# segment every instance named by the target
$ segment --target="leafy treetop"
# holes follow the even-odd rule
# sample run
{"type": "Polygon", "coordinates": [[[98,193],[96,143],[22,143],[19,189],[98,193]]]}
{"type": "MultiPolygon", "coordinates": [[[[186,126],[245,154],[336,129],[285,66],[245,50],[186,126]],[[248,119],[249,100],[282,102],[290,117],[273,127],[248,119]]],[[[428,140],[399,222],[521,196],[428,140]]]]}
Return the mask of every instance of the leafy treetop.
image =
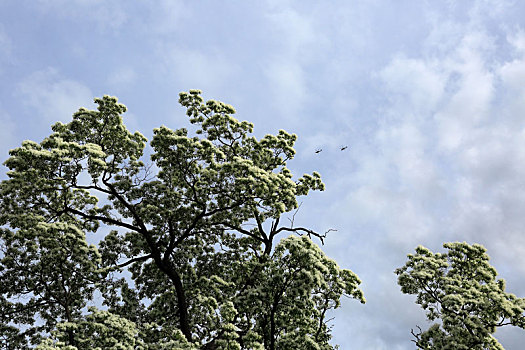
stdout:
{"type": "Polygon", "coordinates": [[[403,293],[417,295],[416,303],[421,305],[430,321],[439,319],[442,324],[434,324],[426,331],[412,332],[415,338],[414,343],[421,349],[479,350],[486,349],[504,349],[492,335],[498,326],[511,325],[525,329],[525,298],[518,298],[513,294],[505,292],[505,280],[496,278],[497,273],[494,267],[489,264],[489,258],[484,247],[478,244],[470,245],[465,242],[453,242],[442,245],[449,251],[445,253],[434,253],[422,246],[417,246],[415,254],[409,254],[407,264],[394,272],[398,275],[398,282],[403,293]]]}
{"type": "Polygon", "coordinates": [[[163,125],[153,131],[151,163],[147,165],[142,160],[147,139],[141,134],[128,132],[121,117],[127,108],[110,95],[95,99],[97,110],[79,109],[68,124],[58,123],[52,126],[53,133],[40,143],[25,140],[20,147],[10,151],[8,179],[0,183],[0,259],[0,329],[5,336],[1,340],[5,348],[26,348],[29,342],[45,348],[77,349],[142,347],[146,349],[192,348],[211,349],[276,349],[281,348],[332,349],[326,312],[339,306],[342,294],[364,301],[357,276],[328,259],[310,238],[324,239],[327,235],[305,227],[280,224],[281,215],[298,209],[297,197],[307,195],[310,190],[324,190],[319,173],[306,174],[295,181],[286,163],[294,157],[295,136],[280,129],[277,135],[267,135],[259,140],[251,135],[253,124],[233,118],[233,106],[213,100],[204,103],[199,89],[180,94],[179,103],[186,108],[190,122],[199,127],[192,137],[185,128],[173,130],[163,125]],[[103,295],[107,312],[91,308],[88,314],[83,312],[97,290],[103,295]],[[98,246],[86,244],[85,234],[105,233],[98,246]],[[133,283],[117,275],[129,271],[133,283]],[[43,325],[35,325],[35,314],[40,316],[43,325]],[[279,241],[281,233],[293,234],[279,241]]]}

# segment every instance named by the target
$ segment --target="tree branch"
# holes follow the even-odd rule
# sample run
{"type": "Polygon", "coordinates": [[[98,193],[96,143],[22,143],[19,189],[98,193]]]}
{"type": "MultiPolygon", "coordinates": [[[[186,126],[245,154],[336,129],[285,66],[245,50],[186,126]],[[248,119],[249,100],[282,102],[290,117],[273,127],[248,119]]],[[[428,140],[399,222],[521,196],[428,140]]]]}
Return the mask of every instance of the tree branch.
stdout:
{"type": "Polygon", "coordinates": [[[302,202],[301,202],[296,210],[292,216],[292,219],[288,218],[288,219],[290,222],[290,228],[293,228],[295,217],[295,216],[298,212],[302,204],[302,202]]]}
{"type": "Polygon", "coordinates": [[[314,236],[320,239],[322,244],[324,244],[324,238],[326,238],[327,234],[332,231],[338,231],[335,229],[330,229],[325,232],[322,234],[316,232],[310,229],[305,228],[301,227],[295,228],[282,227],[277,230],[273,233],[277,234],[282,231],[287,231],[296,233],[300,236],[302,236],[302,232],[306,233],[310,239],[313,235],[314,236]]]}
{"type": "Polygon", "coordinates": [[[126,262],[115,266],[117,268],[122,268],[128,265],[132,264],[136,262],[145,261],[153,257],[153,255],[152,254],[148,254],[140,257],[133,258],[130,260],[126,262]]]}
{"type": "Polygon", "coordinates": [[[183,234],[175,241],[171,242],[164,254],[163,259],[167,259],[171,254],[176,247],[185,239],[190,236],[191,232],[195,229],[199,221],[205,217],[208,217],[217,213],[233,209],[243,204],[238,202],[233,205],[226,207],[220,208],[207,212],[204,210],[195,217],[189,227],[187,227],[183,234]]]}
{"type": "Polygon", "coordinates": [[[257,225],[259,230],[264,238],[264,240],[268,241],[268,237],[266,234],[262,225],[262,222],[259,213],[255,208],[253,213],[256,220],[257,225]]]}
{"type": "Polygon", "coordinates": [[[419,340],[420,342],[420,337],[423,332],[420,326],[416,325],[416,326],[419,330],[419,333],[416,334],[412,328],[411,330],[411,334],[417,339],[415,340],[410,340],[415,343],[418,348],[420,348],[420,346],[418,344],[419,340]]]}
{"type": "Polygon", "coordinates": [[[103,182],[110,190],[112,195],[114,195],[125,208],[130,212],[138,224],[140,228],[140,229],[133,228],[133,230],[139,232],[143,233],[145,236],[148,231],[142,219],[138,214],[133,206],[124,199],[116,190],[113,185],[108,182],[103,180],[103,182]]]}
{"type": "Polygon", "coordinates": [[[122,222],[121,221],[106,217],[97,215],[90,215],[78,210],[71,208],[67,207],[62,211],[65,212],[69,212],[78,215],[87,220],[95,221],[99,220],[105,223],[113,224],[113,225],[129,229],[130,230],[138,232],[142,232],[142,230],[130,224],[122,222]]]}
{"type": "Polygon", "coordinates": [[[240,227],[237,227],[226,222],[214,222],[214,224],[226,226],[227,228],[238,231],[240,233],[244,234],[257,240],[263,243],[264,243],[264,239],[256,235],[255,235],[249,231],[244,229],[240,227]]]}

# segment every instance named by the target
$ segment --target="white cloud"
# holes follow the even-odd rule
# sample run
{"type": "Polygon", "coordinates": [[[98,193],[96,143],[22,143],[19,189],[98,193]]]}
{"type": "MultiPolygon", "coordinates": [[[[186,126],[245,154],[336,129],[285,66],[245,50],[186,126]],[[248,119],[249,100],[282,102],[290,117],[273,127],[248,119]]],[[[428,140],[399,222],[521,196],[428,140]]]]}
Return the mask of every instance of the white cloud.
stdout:
{"type": "Polygon", "coordinates": [[[136,72],[134,68],[130,66],[119,66],[116,70],[111,73],[108,78],[108,84],[115,88],[123,88],[130,87],[136,80],[137,76],[136,72]]]}
{"type": "Polygon", "coordinates": [[[192,9],[183,2],[178,0],[160,0],[153,6],[148,7],[150,18],[148,19],[147,30],[151,30],[158,34],[172,34],[181,28],[181,19],[186,18],[192,15],[192,9]]]}
{"type": "Polygon", "coordinates": [[[521,94],[525,93],[525,87],[523,83],[525,80],[525,61],[521,58],[506,63],[502,66],[501,71],[501,78],[505,86],[510,89],[521,94]]]}
{"type": "Polygon", "coordinates": [[[4,29],[4,28],[0,22],[0,75],[6,69],[5,65],[13,61],[12,52],[12,41],[11,39],[4,29]]]}
{"type": "Polygon", "coordinates": [[[281,2],[270,7],[266,15],[269,23],[269,33],[267,34],[279,39],[275,43],[277,50],[273,53],[278,56],[293,57],[301,62],[306,62],[323,52],[323,48],[330,44],[322,31],[317,30],[313,18],[299,12],[285,2],[281,2]]]}
{"type": "Polygon", "coordinates": [[[104,29],[108,28],[115,29],[121,27],[128,19],[125,10],[118,1],[92,0],[38,0],[37,4],[40,10],[46,12],[51,12],[55,15],[72,20],[80,20],[85,21],[86,19],[92,21],[97,24],[100,29],[104,29]]]}
{"type": "Polygon", "coordinates": [[[455,49],[460,44],[465,32],[465,25],[456,21],[454,21],[449,18],[443,18],[442,15],[435,12],[431,12],[427,14],[428,19],[432,25],[432,29],[423,44],[423,46],[426,52],[432,54],[446,54],[455,49]]]}
{"type": "Polygon", "coordinates": [[[302,68],[298,63],[290,61],[280,61],[276,60],[271,62],[264,70],[268,85],[270,89],[272,104],[278,106],[280,113],[289,117],[295,117],[300,108],[307,96],[307,89],[304,77],[304,73],[302,68]]]}
{"type": "Polygon", "coordinates": [[[4,111],[0,109],[0,149],[2,152],[0,155],[0,163],[3,163],[4,160],[8,158],[8,153],[7,155],[8,150],[15,147],[15,137],[16,125],[11,117],[4,111]]]}
{"type": "Polygon", "coordinates": [[[429,62],[415,59],[411,59],[400,55],[392,60],[379,74],[380,78],[386,84],[385,88],[388,90],[390,98],[396,98],[400,99],[398,107],[402,108],[402,105],[407,105],[416,109],[412,112],[422,113],[432,111],[440,100],[444,92],[447,76],[440,72],[438,62],[429,62]]]}
{"type": "Polygon", "coordinates": [[[271,54],[262,60],[267,85],[272,95],[272,106],[281,114],[293,119],[298,118],[311,92],[312,88],[306,78],[308,66],[317,62],[324,56],[329,43],[323,32],[317,28],[319,24],[315,22],[315,17],[308,13],[302,13],[286,2],[271,2],[265,15],[268,31],[265,35],[273,38],[271,54]]]}
{"type": "MultiPolygon", "coordinates": [[[[525,126],[523,120],[525,89],[521,83],[525,75],[525,54],[508,62],[494,53],[499,49],[493,44],[493,38],[480,32],[465,30],[458,47],[429,57],[411,58],[398,55],[378,74],[390,98],[382,110],[385,115],[376,132],[376,143],[381,151],[377,154],[363,154],[359,174],[363,174],[361,185],[350,196],[355,203],[352,207],[360,208],[361,219],[382,221],[387,227],[388,239],[413,241],[414,236],[422,243],[452,240],[465,240],[484,244],[503,260],[525,254],[525,240],[521,238],[525,222],[523,216],[525,209],[525,126]],[[505,257],[504,250],[516,252],[505,257]],[[506,240],[508,244],[501,245],[499,240],[506,240]]],[[[507,40],[516,52],[522,52],[523,41],[519,35],[507,40]]]]}
{"type": "Polygon", "coordinates": [[[7,34],[3,28],[4,27],[0,25],[0,57],[4,57],[10,55],[11,51],[11,41],[7,34]]]}
{"type": "Polygon", "coordinates": [[[522,55],[525,54],[525,30],[521,29],[512,32],[511,34],[507,35],[507,41],[509,42],[516,52],[522,55]]]}
{"type": "Polygon", "coordinates": [[[201,89],[211,94],[218,91],[222,86],[231,82],[235,81],[238,68],[234,62],[230,61],[219,52],[206,52],[188,49],[182,49],[176,46],[166,44],[160,47],[159,57],[164,57],[164,70],[177,82],[178,86],[184,86],[201,89]]]}
{"type": "Polygon", "coordinates": [[[48,126],[57,121],[68,122],[73,114],[81,107],[91,107],[94,96],[88,87],[77,81],[61,77],[57,70],[52,68],[49,68],[44,70],[35,72],[25,78],[17,85],[16,92],[22,103],[35,110],[39,123],[48,126]]]}

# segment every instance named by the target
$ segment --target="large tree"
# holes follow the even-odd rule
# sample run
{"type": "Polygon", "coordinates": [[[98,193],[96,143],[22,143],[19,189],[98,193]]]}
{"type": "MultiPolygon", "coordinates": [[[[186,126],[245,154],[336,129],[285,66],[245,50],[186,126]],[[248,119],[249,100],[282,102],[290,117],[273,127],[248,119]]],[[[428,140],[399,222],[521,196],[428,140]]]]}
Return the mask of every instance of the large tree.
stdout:
{"type": "Polygon", "coordinates": [[[489,264],[489,258],[484,247],[478,244],[470,245],[464,242],[453,242],[442,245],[449,251],[445,253],[434,253],[422,246],[417,246],[415,254],[409,254],[407,264],[394,272],[398,275],[398,282],[403,293],[417,295],[416,301],[425,311],[429,321],[437,320],[441,322],[433,324],[428,330],[424,331],[412,332],[416,346],[421,349],[466,350],[504,349],[492,335],[498,327],[510,324],[525,329],[525,298],[518,298],[513,294],[505,292],[505,280],[496,278],[497,273],[494,267],[489,264]]]}
{"type": "Polygon", "coordinates": [[[151,162],[142,162],[147,139],[138,132],[132,134],[124,126],[122,116],[127,108],[109,96],[95,99],[97,110],[80,109],[69,124],[57,123],[52,126],[53,133],[40,143],[25,141],[22,146],[10,151],[8,179],[0,183],[0,247],[2,251],[0,263],[0,326],[4,348],[24,348],[27,339],[44,347],[89,348],[110,346],[90,333],[109,332],[123,336],[117,348],[142,347],[154,349],[170,348],[169,344],[204,349],[277,349],[281,348],[332,349],[326,312],[339,306],[342,294],[364,301],[357,276],[326,257],[312,239],[323,241],[327,234],[304,227],[281,224],[281,215],[298,209],[297,197],[307,195],[310,190],[324,190],[324,185],[318,172],[293,180],[286,163],[293,158],[296,136],[279,129],[278,135],[267,135],[259,140],[251,135],[253,124],[233,118],[234,108],[217,100],[204,102],[198,90],[180,94],[179,103],[186,108],[190,122],[196,125],[196,134],[190,137],[186,128],[173,130],[163,126],[155,130],[151,145],[151,162]],[[109,311],[82,312],[96,289],[101,292],[109,311]],[[85,236],[97,232],[106,234],[97,246],[87,244],[85,236]],[[130,272],[132,282],[118,274],[123,271],[130,272]],[[43,342],[41,334],[53,334],[43,342]]]}

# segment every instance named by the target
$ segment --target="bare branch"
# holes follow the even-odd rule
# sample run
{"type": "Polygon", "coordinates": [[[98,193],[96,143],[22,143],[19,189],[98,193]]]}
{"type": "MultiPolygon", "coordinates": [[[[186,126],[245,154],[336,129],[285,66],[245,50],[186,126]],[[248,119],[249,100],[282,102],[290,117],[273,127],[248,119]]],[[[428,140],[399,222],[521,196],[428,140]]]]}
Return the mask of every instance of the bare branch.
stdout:
{"type": "Polygon", "coordinates": [[[290,222],[290,228],[293,228],[294,220],[295,220],[295,216],[299,210],[303,202],[301,202],[298,207],[294,213],[291,220],[289,217],[288,219],[290,222]]]}
{"type": "Polygon", "coordinates": [[[304,234],[308,235],[309,238],[313,237],[312,236],[316,237],[320,240],[322,244],[324,244],[324,240],[329,232],[334,231],[338,231],[335,229],[330,229],[325,232],[322,234],[316,232],[310,229],[305,228],[301,227],[295,228],[282,227],[275,231],[275,235],[276,234],[282,231],[286,231],[293,232],[301,236],[304,234]]]}
{"type": "Polygon", "coordinates": [[[416,325],[416,326],[419,330],[419,333],[416,334],[412,328],[411,330],[411,334],[417,339],[415,340],[410,340],[416,344],[416,346],[420,347],[417,344],[420,341],[420,337],[422,333],[422,330],[420,326],[416,325]]]}

